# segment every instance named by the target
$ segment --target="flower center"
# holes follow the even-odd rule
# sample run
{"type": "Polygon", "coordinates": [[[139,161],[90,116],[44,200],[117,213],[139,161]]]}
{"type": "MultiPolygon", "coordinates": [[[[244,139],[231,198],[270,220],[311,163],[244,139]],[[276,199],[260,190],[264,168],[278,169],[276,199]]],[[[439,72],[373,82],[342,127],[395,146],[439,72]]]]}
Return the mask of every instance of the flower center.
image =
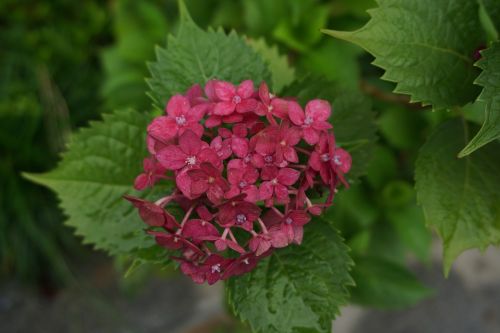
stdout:
{"type": "Polygon", "coordinates": [[[212,266],[211,265],[211,270],[212,274],[216,273],[220,273],[221,271],[221,266],[220,264],[216,264],[212,266]]]}
{"type": "Polygon", "coordinates": [[[304,124],[308,126],[313,123],[314,120],[313,119],[311,116],[307,116],[304,121],[304,124]]]}
{"type": "Polygon", "coordinates": [[[232,100],[232,103],[235,104],[239,104],[241,101],[241,97],[237,95],[235,95],[232,100]]]}
{"type": "Polygon", "coordinates": [[[268,109],[268,112],[272,112],[273,108],[272,104],[271,106],[270,104],[267,109],[268,109]]]}
{"type": "Polygon", "coordinates": [[[274,185],[278,184],[278,182],[277,178],[275,178],[271,180],[271,183],[274,185]]]}
{"type": "Polygon", "coordinates": [[[186,123],[186,119],[184,115],[180,115],[182,116],[175,117],[175,122],[176,120],[177,125],[182,126],[186,123]]]}
{"type": "Polygon", "coordinates": [[[342,163],[339,158],[338,156],[334,156],[333,161],[335,164],[339,166],[343,164],[342,163]]]}
{"type": "Polygon", "coordinates": [[[215,178],[211,176],[208,177],[208,182],[209,184],[213,184],[215,182],[215,178]]]}
{"type": "Polygon", "coordinates": [[[238,224],[242,224],[246,222],[247,220],[246,216],[243,214],[238,214],[236,217],[236,221],[238,224]]]}
{"type": "Polygon", "coordinates": [[[193,165],[196,164],[196,156],[189,156],[188,158],[187,156],[185,163],[189,165],[193,165]]]}
{"type": "Polygon", "coordinates": [[[247,182],[243,180],[241,182],[240,180],[239,187],[242,188],[243,188],[247,186],[247,182]]]}
{"type": "Polygon", "coordinates": [[[268,163],[272,163],[273,161],[273,156],[269,155],[268,155],[264,157],[265,162],[268,163]]]}
{"type": "Polygon", "coordinates": [[[324,162],[326,162],[330,160],[330,158],[329,154],[324,153],[326,154],[321,155],[321,160],[324,162]]]}
{"type": "Polygon", "coordinates": [[[281,146],[286,146],[286,141],[284,140],[283,139],[280,143],[281,146]]]}
{"type": "Polygon", "coordinates": [[[243,264],[244,263],[247,265],[249,265],[249,262],[247,258],[243,260],[243,264]]]}
{"type": "Polygon", "coordinates": [[[251,157],[252,156],[249,155],[245,156],[244,161],[245,163],[249,163],[251,161],[251,157]]]}
{"type": "Polygon", "coordinates": [[[289,225],[292,224],[293,220],[289,217],[288,217],[285,219],[285,223],[289,225]]]}

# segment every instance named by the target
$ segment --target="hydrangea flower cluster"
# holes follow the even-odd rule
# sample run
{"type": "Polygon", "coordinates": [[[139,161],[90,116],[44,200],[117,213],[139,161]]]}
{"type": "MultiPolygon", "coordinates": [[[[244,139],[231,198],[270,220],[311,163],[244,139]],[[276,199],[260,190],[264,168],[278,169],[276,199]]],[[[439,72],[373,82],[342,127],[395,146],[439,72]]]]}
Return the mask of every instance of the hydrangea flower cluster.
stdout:
{"type": "Polygon", "coordinates": [[[194,84],[184,95],[175,95],[168,102],[165,114],[154,119],[147,129],[147,144],[150,156],[144,160],[144,171],[136,178],[135,189],[142,190],[164,179],[175,180],[175,187],[172,193],[153,202],[129,196],[125,197],[134,204],[144,222],[151,227],[146,231],[155,237],[157,244],[178,254],[172,257],[179,262],[182,272],[198,283],[208,282],[209,284],[251,271],[259,261],[275,249],[302,242],[304,225],[310,222],[312,215],[318,215],[331,204],[338,184],[347,184],[344,177],[351,167],[351,156],[344,150],[336,146],[332,126],[328,121],[331,114],[331,106],[327,101],[316,99],[308,102],[304,109],[292,98],[280,98],[270,93],[265,82],[255,91],[253,81],[247,80],[237,86],[220,80],[211,80],[203,87],[194,84]],[[183,216],[176,218],[172,212],[172,205],[182,208],[183,216]]]}

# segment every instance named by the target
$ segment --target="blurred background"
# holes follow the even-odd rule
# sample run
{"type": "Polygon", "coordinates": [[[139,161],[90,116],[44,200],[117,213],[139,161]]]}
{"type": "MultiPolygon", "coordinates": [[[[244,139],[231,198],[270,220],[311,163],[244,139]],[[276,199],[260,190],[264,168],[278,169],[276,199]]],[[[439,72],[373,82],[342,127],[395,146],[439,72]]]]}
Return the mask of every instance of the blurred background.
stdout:
{"type": "MultiPolygon", "coordinates": [[[[60,0],[40,1],[1,0],[0,5],[0,332],[139,332],[166,332],[241,333],[249,331],[226,312],[222,286],[196,286],[173,271],[142,266],[126,276],[127,260],[113,259],[82,245],[71,229],[64,226],[64,218],[53,193],[22,178],[21,172],[44,172],[55,166],[71,132],[110,111],[130,107],[147,110],[151,104],[146,94],[147,61],[154,60],[154,45],[165,45],[167,33],[175,33],[178,21],[178,9],[175,0],[90,0],[79,2],[60,0]]],[[[227,31],[233,29],[251,39],[263,39],[289,58],[297,77],[312,73],[361,91],[372,100],[378,133],[372,160],[364,177],[337,197],[335,222],[350,246],[357,265],[353,273],[358,285],[352,292],[353,305],[345,308],[334,326],[336,332],[500,332],[500,253],[492,248],[484,255],[471,251],[460,257],[448,280],[442,277],[439,244],[425,227],[421,210],[416,206],[413,185],[413,166],[418,150],[433,127],[449,115],[430,111],[410,104],[405,96],[391,94],[392,85],[379,79],[383,72],[371,65],[372,57],[359,48],[321,34],[320,28],[355,30],[369,19],[366,9],[375,7],[375,0],[185,0],[195,21],[202,27],[221,26],[227,31]]],[[[478,119],[474,107],[467,110],[471,119],[478,119]]]]}

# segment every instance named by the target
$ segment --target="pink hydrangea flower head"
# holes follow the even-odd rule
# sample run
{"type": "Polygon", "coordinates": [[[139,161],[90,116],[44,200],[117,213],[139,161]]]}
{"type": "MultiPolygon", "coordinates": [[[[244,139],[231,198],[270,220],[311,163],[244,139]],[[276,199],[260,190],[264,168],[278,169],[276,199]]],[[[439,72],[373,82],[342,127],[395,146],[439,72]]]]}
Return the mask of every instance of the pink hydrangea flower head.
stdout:
{"type": "Polygon", "coordinates": [[[237,85],[219,80],[210,80],[203,86],[195,84],[184,93],[172,96],[166,104],[166,114],[155,118],[147,127],[147,146],[150,155],[143,160],[143,172],[138,175],[133,185],[138,191],[169,181],[172,192],[159,198],[154,202],[129,196],[124,197],[137,208],[140,216],[147,226],[147,233],[162,247],[173,253],[172,258],[180,264],[180,270],[195,282],[211,284],[252,271],[261,259],[284,247],[302,243],[306,226],[313,221],[311,216],[320,214],[332,204],[333,194],[341,184],[348,186],[345,176],[351,168],[352,160],[348,152],[336,145],[332,127],[328,121],[331,113],[331,106],[327,101],[318,99],[307,102],[304,109],[293,97],[282,98],[270,93],[267,83],[261,82],[256,92],[252,81],[246,80],[237,85]]]}

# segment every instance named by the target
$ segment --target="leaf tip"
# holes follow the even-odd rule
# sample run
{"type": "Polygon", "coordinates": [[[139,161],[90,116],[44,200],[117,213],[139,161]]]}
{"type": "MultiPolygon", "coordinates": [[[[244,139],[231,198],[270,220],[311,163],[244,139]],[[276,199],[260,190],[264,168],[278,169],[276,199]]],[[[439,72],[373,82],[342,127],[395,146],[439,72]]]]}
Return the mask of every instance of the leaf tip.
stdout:
{"type": "Polygon", "coordinates": [[[178,4],[180,17],[182,22],[192,22],[192,19],[190,15],[184,0],[178,0],[178,4]]]}

